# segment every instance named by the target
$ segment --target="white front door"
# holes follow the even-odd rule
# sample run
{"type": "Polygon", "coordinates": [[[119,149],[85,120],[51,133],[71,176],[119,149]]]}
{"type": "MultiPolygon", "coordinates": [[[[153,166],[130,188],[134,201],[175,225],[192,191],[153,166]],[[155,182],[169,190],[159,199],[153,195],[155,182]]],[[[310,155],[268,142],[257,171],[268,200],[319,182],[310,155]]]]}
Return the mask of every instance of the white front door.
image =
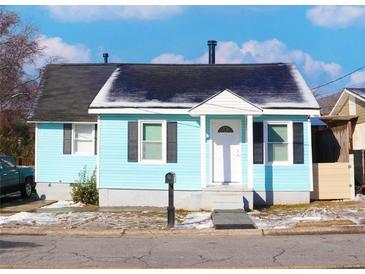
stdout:
{"type": "Polygon", "coordinates": [[[241,182],[242,175],[241,168],[241,120],[226,119],[228,120],[212,120],[211,128],[212,132],[213,152],[213,183],[237,183],[241,182]]]}

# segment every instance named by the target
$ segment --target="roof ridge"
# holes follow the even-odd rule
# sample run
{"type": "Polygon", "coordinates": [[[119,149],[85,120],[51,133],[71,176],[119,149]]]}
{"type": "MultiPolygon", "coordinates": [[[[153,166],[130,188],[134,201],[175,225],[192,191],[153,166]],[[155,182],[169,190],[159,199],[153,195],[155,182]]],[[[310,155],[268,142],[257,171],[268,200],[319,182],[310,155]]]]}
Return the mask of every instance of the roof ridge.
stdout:
{"type": "Polygon", "coordinates": [[[132,65],[139,66],[213,66],[266,66],[273,66],[288,65],[292,65],[292,63],[274,62],[272,63],[249,63],[229,64],[230,63],[222,64],[179,64],[171,63],[167,64],[149,63],[59,63],[49,64],[46,66],[107,66],[111,65],[122,66],[128,66],[132,65]]]}

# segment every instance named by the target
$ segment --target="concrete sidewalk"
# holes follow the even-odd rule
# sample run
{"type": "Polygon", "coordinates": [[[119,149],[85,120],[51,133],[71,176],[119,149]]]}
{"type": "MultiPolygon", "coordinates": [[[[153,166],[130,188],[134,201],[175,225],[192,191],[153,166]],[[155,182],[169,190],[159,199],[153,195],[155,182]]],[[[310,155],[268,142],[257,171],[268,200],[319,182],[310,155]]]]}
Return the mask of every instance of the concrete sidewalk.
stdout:
{"type": "Polygon", "coordinates": [[[0,235],[28,235],[51,236],[78,236],[103,237],[142,236],[160,235],[173,236],[211,236],[215,235],[220,236],[268,236],[303,235],[339,234],[360,234],[365,233],[365,226],[341,226],[337,227],[306,227],[282,229],[252,229],[248,230],[236,229],[223,230],[207,229],[202,230],[190,229],[189,230],[181,229],[141,230],[123,229],[66,229],[37,228],[27,227],[5,228],[0,228],[0,235]]]}

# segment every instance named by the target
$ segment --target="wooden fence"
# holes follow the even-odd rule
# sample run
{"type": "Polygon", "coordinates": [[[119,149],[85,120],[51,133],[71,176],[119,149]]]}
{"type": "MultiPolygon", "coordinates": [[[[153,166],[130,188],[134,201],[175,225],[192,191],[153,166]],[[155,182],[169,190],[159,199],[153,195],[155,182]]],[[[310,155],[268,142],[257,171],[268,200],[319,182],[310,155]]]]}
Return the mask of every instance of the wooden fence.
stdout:
{"type": "Polygon", "coordinates": [[[311,199],[314,200],[341,199],[352,199],[354,196],[354,166],[353,155],[349,155],[349,162],[325,163],[313,163],[313,191],[311,194],[311,199]]]}

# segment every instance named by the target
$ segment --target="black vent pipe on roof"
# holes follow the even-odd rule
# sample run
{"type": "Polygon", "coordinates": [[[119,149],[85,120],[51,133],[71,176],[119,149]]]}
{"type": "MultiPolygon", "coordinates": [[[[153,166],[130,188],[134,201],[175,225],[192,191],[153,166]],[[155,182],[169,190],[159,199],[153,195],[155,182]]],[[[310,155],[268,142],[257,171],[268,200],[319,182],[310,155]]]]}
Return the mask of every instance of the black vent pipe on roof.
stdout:
{"type": "Polygon", "coordinates": [[[103,55],[102,55],[104,59],[104,62],[105,64],[108,63],[108,59],[109,55],[108,53],[103,53],[103,55]]]}
{"type": "Polygon", "coordinates": [[[217,41],[213,40],[209,40],[208,42],[209,50],[209,64],[215,64],[215,46],[217,45],[217,41]]]}

